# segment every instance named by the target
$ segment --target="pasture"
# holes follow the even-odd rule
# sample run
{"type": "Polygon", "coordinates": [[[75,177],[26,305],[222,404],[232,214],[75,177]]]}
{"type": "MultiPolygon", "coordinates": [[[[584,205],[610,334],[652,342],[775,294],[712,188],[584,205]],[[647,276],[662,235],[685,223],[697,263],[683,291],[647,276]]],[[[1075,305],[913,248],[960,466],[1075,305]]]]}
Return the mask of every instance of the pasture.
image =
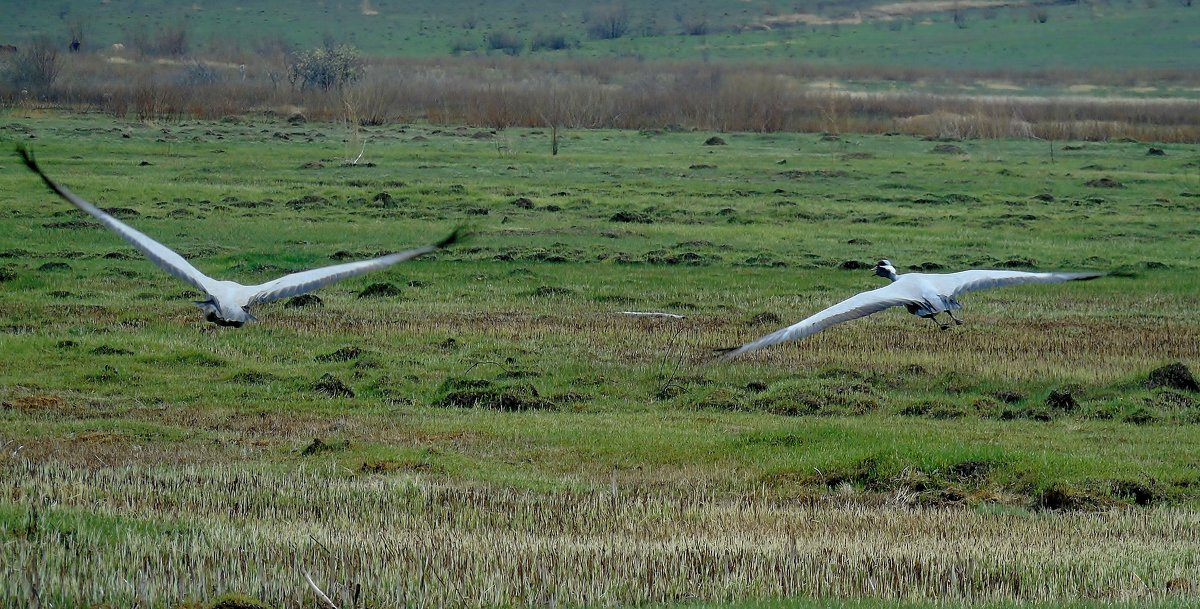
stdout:
{"type": "Polygon", "coordinates": [[[1195,298],[1200,255],[1200,157],[1191,145],[1017,140],[928,141],[906,136],[563,130],[560,154],[550,156],[549,130],[456,128],[422,123],[355,128],[264,113],[211,121],[129,121],[19,109],[0,116],[3,146],[29,145],[51,177],[184,255],[208,274],[245,282],[432,242],[465,223],[472,235],[450,250],[318,291],[319,300],[260,306],[258,323],[230,330],[204,322],[187,287],[158,270],[117,237],[51,194],[7,151],[0,165],[0,605],[202,606],[223,594],[247,594],[277,606],[319,606],[303,579],[307,570],[341,607],[686,604],[813,606],[1037,605],[1076,601],[1190,606],[1200,584],[1199,393],[1147,382],[1152,370],[1174,363],[1200,367],[1200,302],[1195,298]],[[708,364],[709,351],[755,338],[883,281],[864,270],[881,257],[908,271],[998,268],[1107,271],[1093,282],[984,291],[963,297],[965,324],[947,332],[896,309],[726,364],[708,364]],[[626,316],[629,310],[685,314],[681,320],[626,316]]]}
{"type": "MultiPolygon", "coordinates": [[[[237,0],[167,1],[132,0],[81,4],[23,3],[9,7],[8,19],[0,23],[0,40],[21,46],[40,33],[69,43],[71,27],[82,30],[84,50],[99,50],[120,42],[132,53],[140,46],[153,47],[162,34],[182,27],[187,55],[249,59],[287,47],[308,48],[331,41],[354,45],[370,56],[443,57],[452,54],[503,55],[507,52],[550,59],[635,57],[639,59],[798,62],[842,68],[893,66],[957,71],[1090,70],[1094,76],[1126,69],[1128,78],[1145,86],[1146,68],[1169,69],[1191,81],[1199,52],[1195,40],[1200,14],[1188,1],[1108,0],[1101,2],[1015,2],[984,0],[956,3],[903,0],[899,2],[792,0],[759,0],[735,3],[719,0],[605,2],[529,0],[491,0],[487,3],[381,0],[302,2],[263,0],[252,5],[237,0]],[[616,39],[595,38],[589,28],[602,16],[621,23],[616,39]],[[512,39],[517,47],[493,49],[489,39],[497,33],[512,39]]],[[[1195,96],[1194,83],[1171,94],[1195,96]]]]}

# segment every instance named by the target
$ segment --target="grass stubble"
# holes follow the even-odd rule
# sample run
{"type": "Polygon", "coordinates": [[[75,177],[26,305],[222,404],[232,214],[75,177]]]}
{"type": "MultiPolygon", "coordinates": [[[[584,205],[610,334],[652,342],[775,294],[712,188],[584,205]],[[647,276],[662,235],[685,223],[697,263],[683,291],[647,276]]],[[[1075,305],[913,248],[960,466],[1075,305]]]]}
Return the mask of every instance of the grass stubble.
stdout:
{"type": "Polygon", "coordinates": [[[265,307],[259,324],[228,333],[203,324],[184,291],[105,231],[85,226],[11,164],[3,170],[3,260],[0,548],[3,604],[176,606],[236,590],[281,606],[314,605],[302,576],[307,569],[342,606],[508,606],[730,603],[785,597],[978,604],[1081,601],[1186,604],[1197,595],[1195,392],[1145,385],[1148,371],[1173,360],[1195,365],[1200,333],[1194,296],[1196,179],[1182,147],[1152,159],[1138,143],[1084,144],[1051,165],[1038,142],[962,142],[966,155],[935,155],[927,141],[880,137],[827,143],[806,135],[726,135],[728,147],[703,147],[701,134],[581,131],[564,136],[566,161],[545,156],[544,132],[506,129],[492,141],[421,125],[365,130],[374,167],[336,168],[337,129],[309,124],[282,141],[272,117],[146,126],[87,117],[11,121],[64,183],[196,260],[207,271],[254,278],[409,245],[466,218],[477,224],[474,242],[390,273],[322,291],[320,307],[265,307]],[[704,366],[705,349],[742,342],[876,284],[853,264],[879,259],[948,270],[977,266],[1113,271],[1100,281],[971,295],[964,328],[938,333],[902,313],[864,320],[724,366],[704,366]],[[616,313],[630,309],[684,312],[686,320],[634,319],[616,313]],[[331,397],[316,388],[327,373],[354,392],[331,397]],[[360,297],[369,283],[398,285],[399,296],[360,297]],[[1101,176],[1125,186],[1101,190],[1084,184],[1101,176]],[[1053,391],[1069,392],[1074,402],[1047,402],[1053,391]]]}

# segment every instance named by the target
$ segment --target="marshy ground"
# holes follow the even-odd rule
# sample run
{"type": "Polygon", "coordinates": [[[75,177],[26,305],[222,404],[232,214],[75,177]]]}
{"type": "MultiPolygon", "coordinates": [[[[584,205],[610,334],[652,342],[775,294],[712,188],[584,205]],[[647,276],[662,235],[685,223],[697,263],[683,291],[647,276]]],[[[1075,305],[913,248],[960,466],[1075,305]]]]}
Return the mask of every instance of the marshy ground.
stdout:
{"type": "Polygon", "coordinates": [[[1055,602],[1084,599],[1186,606],[1197,597],[1200,396],[1183,368],[1200,366],[1200,324],[1196,292],[1200,170],[1194,147],[1121,142],[1061,144],[1005,140],[933,142],[905,136],[748,135],[666,131],[565,131],[554,158],[547,130],[455,128],[421,124],[360,129],[256,115],[217,121],[135,122],[17,112],[5,117],[4,138],[29,145],[54,179],[191,259],[203,272],[244,282],[431,242],[465,221],[474,234],[452,250],[255,311],[262,321],[234,331],[204,323],[187,287],[161,272],[112,234],[49,194],[15,157],[0,163],[0,552],[4,604],[134,604],[172,607],[237,591],[283,606],[316,606],[302,576],[308,570],[342,606],[729,603],[780,597],[991,603],[1055,602]],[[707,365],[708,350],[744,342],[880,283],[866,269],[881,257],[906,270],[949,271],[980,267],[1108,271],[1100,281],[980,292],[964,297],[966,325],[947,331],[895,310],[727,364],[707,365]],[[366,143],[359,165],[344,164],[351,137],[366,143]],[[627,309],[683,314],[683,320],[624,316],[627,309]]]}

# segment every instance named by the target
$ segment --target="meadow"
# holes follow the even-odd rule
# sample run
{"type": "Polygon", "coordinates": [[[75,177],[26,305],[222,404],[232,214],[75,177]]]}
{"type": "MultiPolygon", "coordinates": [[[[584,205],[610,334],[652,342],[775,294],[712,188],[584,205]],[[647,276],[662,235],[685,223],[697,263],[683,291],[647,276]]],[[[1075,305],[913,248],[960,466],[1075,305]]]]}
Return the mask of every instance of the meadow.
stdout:
{"type": "Polygon", "coordinates": [[[1151,68],[1193,72],[1199,52],[1194,42],[1200,12],[1186,0],[1103,0],[1084,2],[1011,2],[982,0],[973,2],[768,0],[733,3],[720,0],[688,0],[607,2],[527,0],[491,0],[487,3],[392,0],[293,2],[266,0],[250,4],[234,0],[124,0],[85,4],[22,3],[8,8],[8,19],[0,23],[0,40],[20,46],[41,33],[69,43],[72,28],[82,32],[84,50],[102,49],[117,42],[130,48],[154,46],[162,34],[183,29],[188,56],[252,57],[290,46],[303,49],[333,41],[354,45],[370,56],[427,57],[516,53],[550,59],[631,57],[646,60],[675,60],[801,62],[839,67],[894,66],[934,68],[945,71],[976,70],[1083,69],[1099,75],[1119,69],[1135,74],[1151,68]],[[606,18],[620,23],[618,37],[599,37],[590,32],[592,24],[606,18]],[[489,39],[497,33],[511,38],[520,46],[493,49],[489,39]],[[539,47],[538,40],[558,43],[539,47]]]}
{"type": "Polygon", "coordinates": [[[225,594],[251,595],[275,606],[319,606],[304,580],[305,571],[342,607],[779,603],[783,606],[1032,606],[1072,601],[1185,607],[1198,599],[1197,392],[1149,382],[1151,371],[1172,363],[1200,365],[1200,326],[1194,282],[1200,257],[1200,161],[1192,145],[1014,140],[930,141],[908,136],[722,133],[669,130],[561,130],[559,155],[551,156],[549,130],[451,127],[420,122],[355,128],[261,113],[210,121],[142,121],[18,108],[3,115],[4,146],[29,145],[53,178],[192,259],[204,272],[244,282],[431,242],[465,223],[471,236],[447,251],[321,290],[312,299],[258,307],[259,322],[234,330],[205,323],[187,287],[159,271],[121,240],[49,193],[13,154],[0,163],[0,557],[2,605],[206,606],[225,594]],[[966,325],[947,331],[895,310],[725,364],[709,363],[710,350],[755,338],[881,282],[865,269],[887,257],[902,270],[985,267],[1105,271],[1098,281],[979,292],[964,298],[966,325]],[[686,319],[630,317],[629,310],[676,313],[686,319]]]}

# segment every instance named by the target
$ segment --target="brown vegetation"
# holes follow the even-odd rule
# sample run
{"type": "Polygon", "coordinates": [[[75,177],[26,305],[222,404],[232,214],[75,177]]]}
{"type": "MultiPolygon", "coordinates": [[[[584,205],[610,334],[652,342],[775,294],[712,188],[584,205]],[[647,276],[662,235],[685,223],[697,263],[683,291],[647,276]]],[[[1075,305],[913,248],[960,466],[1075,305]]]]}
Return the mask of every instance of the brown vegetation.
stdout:
{"type": "Polygon", "coordinates": [[[35,596],[56,606],[104,601],[122,606],[167,606],[222,590],[240,591],[279,606],[314,606],[301,577],[309,570],[340,607],[426,607],[616,605],[791,596],[934,599],[973,603],[1010,599],[1049,603],[1085,598],[1116,602],[1150,602],[1188,592],[1197,533],[1195,514],[1183,511],[1096,511],[1091,497],[1070,488],[1047,489],[1038,507],[1062,512],[1052,520],[1021,511],[989,515],[953,507],[911,505],[917,493],[898,493],[872,506],[834,496],[822,501],[798,501],[757,493],[731,500],[715,497],[704,487],[645,490],[625,487],[614,472],[611,491],[562,491],[551,493],[448,483],[417,461],[365,461],[347,476],[321,466],[344,451],[314,439],[309,471],[283,473],[241,464],[168,470],[157,467],[76,467],[52,461],[0,460],[6,494],[22,513],[0,555],[23,584],[0,590],[0,603],[26,607],[35,596]]]}
{"type": "MultiPolygon", "coordinates": [[[[76,54],[64,69],[58,84],[40,95],[40,102],[99,109],[119,116],[216,118],[256,111],[292,112],[297,107],[316,120],[343,120],[349,115],[368,125],[424,118],[435,123],[460,123],[497,128],[553,125],[565,128],[679,128],[724,131],[774,131],[883,133],[895,132],[946,139],[1032,137],[1054,140],[1098,140],[1118,138],[1168,142],[1200,142],[1200,107],[1186,99],[1101,98],[1085,96],[949,95],[915,92],[853,92],[818,83],[831,78],[918,81],[923,79],[1018,82],[1028,84],[1091,82],[1118,88],[1141,82],[1190,83],[1195,73],[1166,71],[1148,74],[1058,72],[937,74],[916,69],[831,68],[750,64],[648,63],[625,60],[549,61],[505,58],[379,59],[366,66],[359,84],[328,88],[283,82],[295,61],[277,53],[241,69],[234,62],[126,61],[118,57],[76,54]]],[[[10,103],[30,103],[11,82],[0,85],[0,98],[10,103]]]]}

